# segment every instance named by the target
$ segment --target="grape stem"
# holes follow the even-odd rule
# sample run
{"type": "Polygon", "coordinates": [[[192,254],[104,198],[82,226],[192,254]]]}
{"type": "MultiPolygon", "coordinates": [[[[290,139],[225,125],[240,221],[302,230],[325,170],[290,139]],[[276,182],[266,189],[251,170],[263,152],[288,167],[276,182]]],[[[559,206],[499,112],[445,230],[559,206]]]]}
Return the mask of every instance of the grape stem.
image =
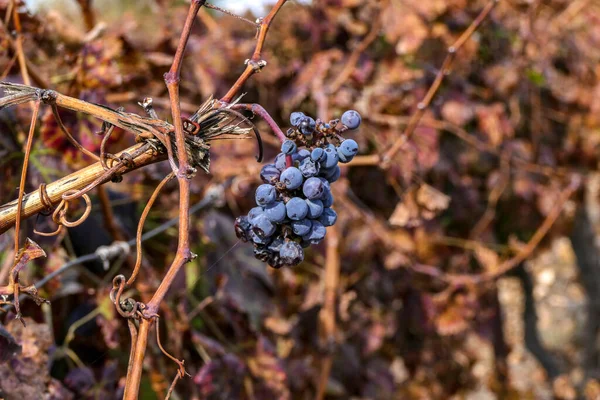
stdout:
{"type": "Polygon", "coordinates": [[[236,94],[250,77],[261,70],[266,65],[265,61],[261,59],[262,51],[267,33],[274,18],[278,12],[287,0],[278,0],[267,16],[259,20],[259,27],[258,36],[255,49],[250,59],[246,61],[246,68],[239,78],[225,95],[221,99],[222,102],[230,103],[236,94]]]}
{"type": "MultiPolygon", "coordinates": [[[[270,115],[261,105],[257,104],[234,104],[229,108],[236,110],[242,110],[249,111],[260,116],[269,126],[273,131],[282,144],[287,138],[283,132],[274,120],[270,115]]],[[[226,104],[223,101],[222,104],[226,104]]]]}
{"type": "Polygon", "coordinates": [[[289,168],[293,166],[293,159],[291,154],[287,154],[285,157],[286,163],[286,168],[289,168]]]}

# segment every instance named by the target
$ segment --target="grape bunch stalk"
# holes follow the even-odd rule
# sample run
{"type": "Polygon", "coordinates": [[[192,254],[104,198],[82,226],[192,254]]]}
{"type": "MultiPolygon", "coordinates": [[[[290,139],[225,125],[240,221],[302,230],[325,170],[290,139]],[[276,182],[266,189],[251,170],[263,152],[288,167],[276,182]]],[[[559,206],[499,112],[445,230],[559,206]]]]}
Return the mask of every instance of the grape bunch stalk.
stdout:
{"type": "Polygon", "coordinates": [[[304,259],[304,249],[323,240],[326,234],[326,227],[334,225],[337,219],[337,214],[332,207],[334,200],[330,185],[341,177],[339,163],[349,163],[359,151],[357,142],[351,139],[344,139],[341,133],[358,128],[361,122],[361,116],[357,111],[349,110],[342,114],[341,118],[326,122],[314,119],[300,112],[293,112],[290,117],[291,128],[286,132],[287,139],[282,143],[281,150],[272,164],[263,165],[260,175],[263,183],[256,189],[255,198],[257,206],[251,209],[247,215],[238,217],[235,222],[236,235],[243,241],[253,243],[255,256],[275,268],[299,265],[304,259]]]}

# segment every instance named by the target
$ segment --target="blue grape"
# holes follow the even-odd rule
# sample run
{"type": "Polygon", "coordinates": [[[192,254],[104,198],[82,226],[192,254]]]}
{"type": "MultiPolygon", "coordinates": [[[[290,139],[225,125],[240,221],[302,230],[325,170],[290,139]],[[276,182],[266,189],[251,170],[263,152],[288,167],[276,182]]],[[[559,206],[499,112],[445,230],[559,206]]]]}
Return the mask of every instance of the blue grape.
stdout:
{"type": "Polygon", "coordinates": [[[281,152],[284,154],[289,155],[295,153],[297,149],[297,146],[295,142],[291,140],[286,140],[282,143],[281,148],[281,152]]]}
{"type": "Polygon", "coordinates": [[[325,187],[326,192],[327,191],[330,191],[331,189],[329,181],[325,178],[323,177],[319,177],[319,178],[325,187]]]}
{"type": "Polygon", "coordinates": [[[308,241],[313,244],[317,244],[322,241],[326,234],[326,229],[321,222],[316,220],[312,221],[312,225],[309,233],[303,236],[303,240],[308,241]]]}
{"type": "Polygon", "coordinates": [[[275,225],[267,218],[265,214],[262,214],[251,220],[252,227],[253,232],[255,233],[262,239],[272,236],[276,229],[275,225]]]}
{"type": "Polygon", "coordinates": [[[324,208],[323,203],[322,201],[317,199],[311,200],[306,200],[306,201],[308,208],[308,215],[307,213],[308,218],[315,219],[319,217],[322,213],[324,208]]]}
{"type": "Polygon", "coordinates": [[[286,205],[287,216],[292,220],[300,220],[306,217],[308,210],[308,205],[304,199],[298,197],[294,197],[287,202],[286,205]]]}
{"type": "Polygon", "coordinates": [[[317,199],[321,197],[324,193],[324,187],[323,183],[319,179],[315,177],[311,177],[306,180],[303,186],[303,193],[307,199],[317,199]]]}
{"type": "Polygon", "coordinates": [[[271,252],[275,253],[279,253],[280,250],[282,245],[284,244],[284,241],[282,237],[281,236],[277,236],[268,246],[267,249],[271,252]]]}
{"type": "Polygon", "coordinates": [[[251,239],[250,235],[251,229],[251,225],[247,216],[241,216],[236,218],[234,225],[236,236],[243,241],[246,242],[251,239]]]}
{"type": "Polygon", "coordinates": [[[320,169],[319,164],[315,163],[311,158],[304,158],[306,159],[302,160],[298,168],[301,172],[303,176],[308,178],[311,177],[316,176],[319,172],[320,169]]]}
{"type": "Polygon", "coordinates": [[[260,176],[263,182],[268,183],[274,183],[279,180],[280,172],[277,168],[275,164],[267,164],[261,169],[260,176]]]}
{"type": "Polygon", "coordinates": [[[260,207],[255,207],[250,210],[248,214],[248,219],[250,222],[258,216],[264,213],[263,208],[259,206],[260,207]]]}
{"type": "Polygon", "coordinates": [[[310,135],[314,132],[316,127],[316,123],[314,119],[310,117],[306,116],[302,120],[299,125],[299,129],[302,134],[306,135],[310,135]]]}
{"type": "Polygon", "coordinates": [[[322,174],[330,183],[332,183],[338,180],[341,174],[341,171],[338,165],[333,168],[328,170],[323,171],[322,174]]]}
{"type": "Polygon", "coordinates": [[[296,265],[303,261],[304,257],[304,252],[301,246],[297,243],[293,241],[288,241],[282,245],[279,254],[284,264],[289,265],[296,265]]]}
{"type": "MultiPolygon", "coordinates": [[[[260,177],[265,184],[258,186],[255,195],[257,206],[250,210],[247,216],[237,218],[235,224],[236,235],[243,241],[250,241],[254,243],[254,253],[256,258],[276,268],[286,265],[296,265],[304,259],[304,253],[302,249],[321,242],[326,235],[326,227],[336,223],[337,214],[331,207],[334,201],[330,183],[340,178],[340,167],[337,163],[350,161],[358,152],[358,145],[354,140],[346,139],[337,147],[319,134],[316,141],[304,139],[311,144],[326,142],[325,144],[312,150],[305,148],[300,149],[293,139],[285,140],[281,146],[281,152],[276,157],[273,163],[265,165],[261,168],[260,177]],[[288,167],[288,156],[292,166],[288,167]]],[[[297,111],[290,116],[290,122],[296,127],[290,128],[288,137],[293,137],[299,132],[308,136],[317,131],[315,120],[297,111]]]]}
{"type": "Polygon", "coordinates": [[[268,205],[264,207],[264,215],[272,222],[276,223],[281,222],[285,219],[286,215],[286,208],[283,202],[278,201],[268,205]]]}
{"type": "Polygon", "coordinates": [[[348,110],[342,114],[341,119],[340,119],[342,123],[350,129],[354,129],[358,128],[361,123],[362,119],[360,115],[357,111],[353,110],[348,110]]]}
{"type": "Polygon", "coordinates": [[[305,117],[305,114],[301,112],[292,112],[290,116],[290,122],[292,126],[298,126],[305,117]]]}
{"type": "Polygon", "coordinates": [[[256,191],[255,198],[257,204],[263,206],[271,203],[275,201],[277,194],[276,189],[273,185],[267,184],[263,184],[258,187],[256,191]]]}
{"type": "Polygon", "coordinates": [[[337,220],[337,214],[333,209],[329,208],[324,208],[322,215],[320,216],[318,220],[326,227],[331,226],[333,226],[337,220]]]}
{"type": "Polygon", "coordinates": [[[308,157],[309,157],[311,153],[306,149],[301,149],[296,152],[298,153],[293,154],[293,160],[301,162],[302,161],[308,157]]]}
{"type": "Polygon", "coordinates": [[[309,233],[312,226],[312,221],[306,218],[298,221],[293,221],[291,224],[292,229],[294,233],[295,234],[299,236],[303,236],[309,233]]]}
{"type": "Polygon", "coordinates": [[[340,147],[339,147],[335,150],[337,150],[339,162],[343,163],[347,163],[351,161],[353,158],[353,156],[347,156],[343,153],[340,151],[340,147]]]}
{"type": "Polygon", "coordinates": [[[332,183],[336,181],[340,178],[341,174],[341,170],[338,166],[332,175],[328,177],[328,180],[332,183]]]}
{"type": "Polygon", "coordinates": [[[264,245],[268,245],[271,240],[271,238],[269,237],[265,237],[263,238],[258,235],[253,231],[255,230],[250,230],[249,233],[249,235],[252,241],[257,244],[264,245]]]}
{"type": "Polygon", "coordinates": [[[347,139],[342,142],[338,148],[338,153],[340,153],[347,157],[354,157],[358,152],[359,147],[358,146],[357,142],[351,139],[347,139]]]}
{"type": "Polygon", "coordinates": [[[280,171],[283,171],[286,167],[286,159],[285,154],[281,153],[280,153],[276,156],[275,160],[275,164],[276,168],[280,171]]]}
{"type": "Polygon", "coordinates": [[[335,146],[328,146],[325,150],[326,156],[326,160],[321,164],[324,168],[328,169],[332,168],[337,165],[338,161],[338,155],[335,146]]]}
{"type": "Polygon", "coordinates": [[[324,207],[330,207],[333,205],[334,201],[333,195],[332,195],[331,191],[326,191],[324,195],[321,199],[324,207]]]}
{"type": "Polygon", "coordinates": [[[325,151],[321,148],[317,147],[318,148],[313,149],[311,153],[311,159],[316,162],[321,162],[325,161],[327,156],[326,155],[325,151]]]}
{"type": "Polygon", "coordinates": [[[286,188],[291,190],[296,189],[302,185],[303,181],[303,176],[299,169],[295,167],[289,167],[282,172],[280,176],[280,180],[286,187],[286,188]]]}

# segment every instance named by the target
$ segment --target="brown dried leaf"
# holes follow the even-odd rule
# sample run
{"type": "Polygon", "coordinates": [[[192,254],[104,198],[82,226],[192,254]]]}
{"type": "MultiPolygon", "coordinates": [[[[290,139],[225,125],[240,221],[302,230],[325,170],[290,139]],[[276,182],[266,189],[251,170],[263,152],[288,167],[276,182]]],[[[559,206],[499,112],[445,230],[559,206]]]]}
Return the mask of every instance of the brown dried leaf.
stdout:
{"type": "Polygon", "coordinates": [[[476,258],[479,263],[486,271],[490,273],[496,271],[501,262],[497,253],[481,244],[477,244],[476,248],[474,253],[476,258]]]}
{"type": "Polygon", "coordinates": [[[481,106],[477,107],[476,112],[480,129],[487,137],[492,146],[497,147],[503,142],[505,138],[512,138],[514,135],[514,130],[506,114],[504,104],[500,103],[496,103],[489,106],[481,106]]]}
{"type": "Polygon", "coordinates": [[[411,192],[408,192],[405,196],[403,201],[400,201],[397,205],[392,215],[389,219],[389,223],[393,226],[404,227],[414,227],[419,226],[422,222],[419,217],[420,217],[419,210],[418,206],[411,192]]]}
{"type": "Polygon", "coordinates": [[[483,72],[483,76],[489,87],[493,88],[495,90],[501,95],[506,96],[512,93],[522,79],[517,65],[513,62],[508,62],[503,64],[492,66],[488,68],[483,72]]]}
{"type": "Polygon", "coordinates": [[[46,257],[46,254],[42,248],[35,242],[31,239],[27,238],[23,247],[19,252],[16,258],[16,262],[12,272],[13,272],[13,277],[17,277],[19,273],[24,267],[27,263],[35,259],[42,257],[46,257]]]}
{"type": "Polygon", "coordinates": [[[463,126],[471,122],[475,116],[475,113],[472,105],[463,101],[453,100],[448,101],[442,106],[441,113],[444,119],[450,122],[455,125],[463,126]]]}
{"type": "MultiPolygon", "coordinates": [[[[54,344],[51,328],[45,324],[39,324],[28,318],[26,327],[16,320],[11,321],[6,327],[8,331],[22,347],[22,351],[8,363],[0,364],[0,392],[6,399],[44,399],[51,390],[52,385],[62,386],[50,377],[49,363],[51,348],[54,344]]],[[[74,398],[65,388],[62,398],[67,399],[74,398]]]]}
{"type": "Polygon", "coordinates": [[[289,90],[285,94],[282,99],[286,106],[291,108],[295,107],[303,101],[309,94],[315,80],[318,78],[322,80],[327,74],[333,63],[343,58],[343,53],[336,49],[320,52],[314,55],[310,63],[305,65],[302,71],[297,77],[289,90]]]}
{"type": "Polygon", "coordinates": [[[421,45],[428,35],[428,30],[424,21],[414,12],[408,11],[404,5],[394,2],[390,2],[386,10],[383,11],[383,30],[389,43],[395,44],[396,54],[407,54],[414,53],[421,45]]]}
{"type": "Polygon", "coordinates": [[[431,186],[423,183],[418,189],[406,192],[403,199],[398,203],[392,215],[389,219],[389,223],[394,226],[410,228],[420,226],[423,220],[430,220],[436,217],[439,213],[447,208],[451,198],[431,186]]]}
{"type": "Polygon", "coordinates": [[[450,201],[450,197],[446,195],[438,190],[427,184],[422,184],[417,191],[416,198],[418,204],[423,207],[430,211],[438,213],[448,208],[450,201]]]}

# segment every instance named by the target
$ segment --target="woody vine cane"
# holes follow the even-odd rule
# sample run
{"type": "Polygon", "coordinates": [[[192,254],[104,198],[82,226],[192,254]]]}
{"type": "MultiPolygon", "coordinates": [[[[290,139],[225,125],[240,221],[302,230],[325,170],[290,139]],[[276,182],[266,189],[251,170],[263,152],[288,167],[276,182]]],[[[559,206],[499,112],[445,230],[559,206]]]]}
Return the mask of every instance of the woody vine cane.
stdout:
{"type": "MultiPolygon", "coordinates": [[[[181,64],[184,52],[196,14],[205,1],[192,1],[181,36],[174,60],[170,70],[165,76],[165,80],[169,93],[171,108],[177,143],[179,165],[173,171],[178,181],[180,193],[179,208],[179,218],[180,222],[177,252],[174,259],[158,289],[148,304],[141,319],[137,334],[132,335],[132,351],[127,376],[124,399],[132,400],[137,398],[142,372],[142,366],[150,328],[160,304],[177,273],[183,264],[193,257],[189,247],[189,182],[192,172],[185,149],[185,142],[179,102],[179,84],[181,64]]],[[[248,78],[263,67],[265,63],[260,59],[262,47],[271,22],[286,0],[279,0],[268,15],[261,21],[256,48],[243,73],[227,94],[223,97],[222,102],[226,103],[230,102],[248,78]]],[[[181,367],[174,381],[182,377],[183,371],[181,367]]],[[[171,152],[169,143],[166,148],[171,152]]]]}

